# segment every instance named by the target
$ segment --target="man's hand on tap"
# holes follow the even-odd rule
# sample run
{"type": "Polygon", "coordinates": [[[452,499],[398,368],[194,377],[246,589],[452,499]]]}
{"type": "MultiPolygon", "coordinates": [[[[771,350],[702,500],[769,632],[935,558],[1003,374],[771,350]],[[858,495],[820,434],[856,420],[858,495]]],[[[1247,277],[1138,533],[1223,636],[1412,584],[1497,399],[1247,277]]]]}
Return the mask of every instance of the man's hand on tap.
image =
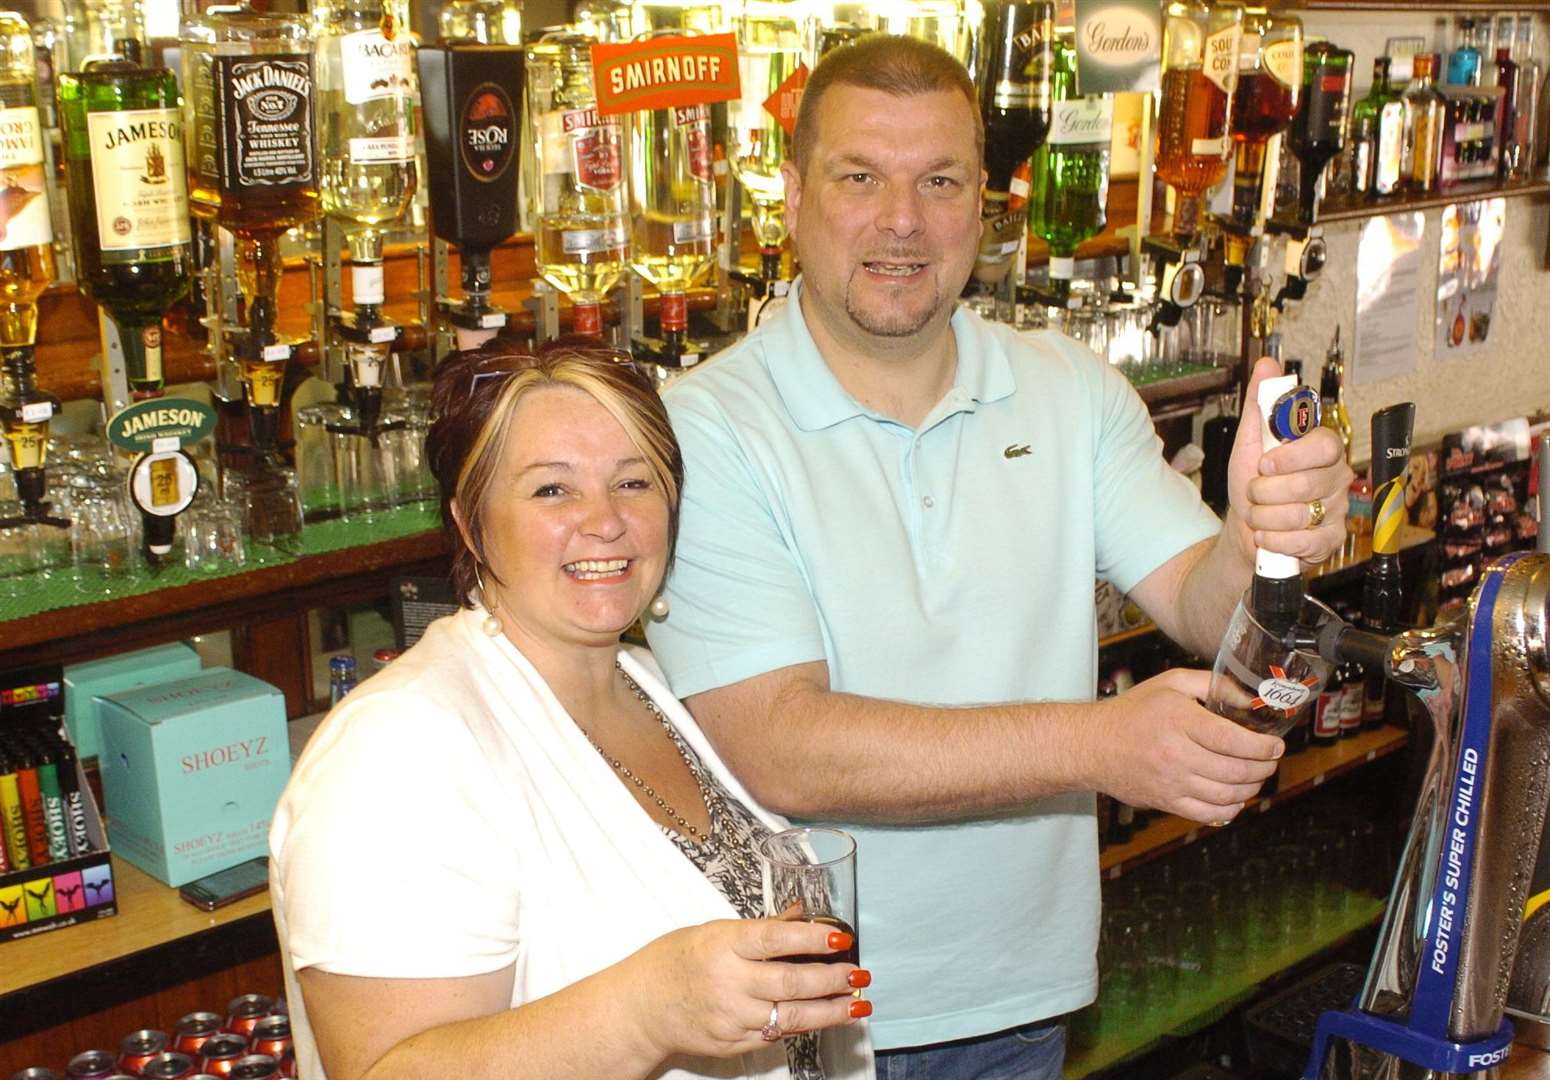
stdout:
{"type": "Polygon", "coordinates": [[[1335,431],[1322,425],[1303,437],[1263,453],[1261,434],[1262,419],[1256,404],[1260,381],[1282,374],[1277,360],[1262,357],[1256,364],[1245,396],[1239,425],[1229,463],[1229,503],[1228,524],[1245,530],[1246,546],[1296,556],[1309,564],[1321,563],[1343,547],[1346,531],[1347,490],[1355,475],[1345,460],[1343,443],[1335,431]]]}

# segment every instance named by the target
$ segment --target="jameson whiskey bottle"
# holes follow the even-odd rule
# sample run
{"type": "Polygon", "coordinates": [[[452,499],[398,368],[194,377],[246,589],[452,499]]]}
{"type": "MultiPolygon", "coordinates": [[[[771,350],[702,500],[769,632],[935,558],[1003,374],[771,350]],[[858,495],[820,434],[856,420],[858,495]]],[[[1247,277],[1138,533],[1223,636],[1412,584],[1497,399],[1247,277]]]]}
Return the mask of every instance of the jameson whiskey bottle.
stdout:
{"type": "Polygon", "coordinates": [[[1061,299],[1068,297],[1077,245],[1100,232],[1105,225],[1114,98],[1110,94],[1084,95],[1076,94],[1076,52],[1072,43],[1062,36],[1054,44],[1051,71],[1052,108],[1050,128],[1044,145],[1034,152],[1029,217],[1031,231],[1050,246],[1049,276],[1051,292],[1061,299]]]}
{"type": "Polygon", "coordinates": [[[1156,174],[1175,191],[1177,198],[1173,219],[1173,233],[1181,239],[1192,238],[1197,231],[1201,196],[1224,179],[1230,147],[1229,120],[1237,80],[1242,8],[1224,4],[1208,7],[1199,0],[1170,0],[1164,13],[1161,102],[1156,149],[1156,174]]]}
{"type": "Polygon", "coordinates": [[[129,388],[135,398],[159,397],[163,387],[161,320],[168,308],[188,290],[192,269],[189,216],[185,184],[184,147],[177,81],[170,71],[112,59],[60,77],[60,107],[64,131],[69,194],[78,286],[99,305],[103,320],[105,359],[115,330],[123,352],[129,388]]]}
{"type": "Polygon", "coordinates": [[[1355,150],[1354,161],[1353,190],[1370,197],[1385,196],[1398,192],[1402,179],[1404,132],[1404,111],[1402,99],[1390,86],[1390,57],[1378,57],[1374,59],[1372,87],[1367,95],[1352,108],[1351,135],[1355,150]]]}
{"type": "Polygon", "coordinates": [[[597,113],[590,58],[591,38],[563,30],[546,34],[527,50],[527,85],[535,160],[541,164],[539,182],[530,194],[537,235],[537,267],[542,277],[572,300],[575,332],[595,336],[603,334],[601,302],[623,274],[628,261],[629,221],[623,156],[624,142],[622,118],[597,113]]]}
{"type": "Polygon", "coordinates": [[[1019,247],[1027,214],[1029,186],[1025,173],[1030,155],[1043,143],[1051,122],[1051,45],[1054,32],[1054,4],[1045,0],[1002,0],[986,8],[980,42],[979,69],[980,109],[985,131],[985,164],[987,178],[982,208],[981,245],[974,272],[975,280],[992,286],[1004,278],[1019,247]]]}
{"type": "Polygon", "coordinates": [[[36,77],[37,67],[30,27],[20,15],[0,10],[0,352],[19,348],[30,349],[35,343],[37,319],[36,300],[55,277],[50,208],[46,192],[44,131],[40,116],[36,77]]]}
{"type": "Polygon", "coordinates": [[[710,109],[705,104],[636,111],[630,117],[628,149],[632,268],[661,292],[660,321],[667,361],[674,362],[681,356],[688,326],[687,290],[711,266],[715,236],[714,215],[716,206],[714,177],[712,172],[710,109]]]}
{"type": "MultiPolygon", "coordinates": [[[[185,22],[182,29],[185,100],[185,148],[191,211],[198,217],[228,230],[234,235],[242,303],[237,320],[244,329],[236,350],[245,369],[265,361],[265,350],[274,344],[281,267],[279,241],[285,231],[315,219],[319,212],[318,174],[313,127],[313,62],[308,28],[298,16],[262,14],[243,4],[212,9],[185,22]]],[[[277,432],[260,430],[276,414],[254,414],[256,442],[270,445],[277,432]]]]}
{"type": "Polygon", "coordinates": [[[732,170],[751,200],[753,232],[760,246],[762,275],[768,281],[781,277],[781,255],[787,234],[781,165],[789,156],[789,141],[794,131],[797,108],[808,69],[804,62],[804,4],[797,0],[749,0],[736,21],[741,98],[728,103],[732,170]]]}

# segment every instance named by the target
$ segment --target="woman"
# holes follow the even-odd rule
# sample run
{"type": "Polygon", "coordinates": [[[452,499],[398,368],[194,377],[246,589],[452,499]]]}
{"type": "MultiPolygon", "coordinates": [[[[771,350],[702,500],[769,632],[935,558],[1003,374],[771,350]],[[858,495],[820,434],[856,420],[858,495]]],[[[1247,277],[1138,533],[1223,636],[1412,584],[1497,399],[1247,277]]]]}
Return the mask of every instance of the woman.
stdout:
{"type": "Polygon", "coordinates": [[[437,375],[428,452],[453,550],[452,579],[466,609],[433,624],[419,643],[341,702],[310,741],[276,810],[271,833],[271,885],[302,1077],[354,1080],[359,1077],[785,1077],[815,1064],[821,1029],[824,1076],[849,1079],[872,1075],[864,1023],[871,1004],[852,995],[871,977],[849,963],[787,964],[778,958],[843,950],[849,937],[815,924],[762,918],[755,842],[784,823],[755,806],[663,683],[648,654],[622,651],[618,636],[653,604],[672,558],[682,476],[681,454],[653,385],[622,356],[594,347],[554,344],[534,356],[497,343],[449,358],[437,375]]]}

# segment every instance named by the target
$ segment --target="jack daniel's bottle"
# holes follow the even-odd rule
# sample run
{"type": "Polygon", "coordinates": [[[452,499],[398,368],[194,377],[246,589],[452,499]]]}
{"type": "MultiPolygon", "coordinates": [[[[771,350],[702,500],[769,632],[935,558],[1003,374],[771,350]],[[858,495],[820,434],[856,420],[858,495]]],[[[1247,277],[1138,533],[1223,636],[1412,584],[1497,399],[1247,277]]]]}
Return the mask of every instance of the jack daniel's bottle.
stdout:
{"type": "MultiPolygon", "coordinates": [[[[189,286],[192,262],[184,167],[184,146],[177,84],[172,72],[115,59],[90,63],[85,71],[60,76],[60,102],[65,141],[73,236],[79,286],[115,324],[124,355],[129,389],[137,397],[159,397],[162,387],[161,318],[189,286]]],[[[113,327],[103,324],[105,354],[113,327]]]]}
{"type": "Polygon", "coordinates": [[[986,186],[982,209],[981,246],[974,273],[976,280],[993,285],[1005,277],[1020,241],[1027,215],[1029,158],[1044,141],[1051,121],[1051,51],[1055,6],[1048,0],[1003,0],[987,8],[982,30],[978,81],[985,136],[986,186]]]}

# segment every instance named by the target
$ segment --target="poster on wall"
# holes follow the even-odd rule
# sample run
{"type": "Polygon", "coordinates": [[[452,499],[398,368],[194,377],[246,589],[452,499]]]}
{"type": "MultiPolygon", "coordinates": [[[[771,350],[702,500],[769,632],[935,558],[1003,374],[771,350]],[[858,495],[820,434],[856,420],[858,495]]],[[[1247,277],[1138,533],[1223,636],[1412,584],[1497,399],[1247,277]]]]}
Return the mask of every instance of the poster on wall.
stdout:
{"type": "Polygon", "coordinates": [[[1357,255],[1357,303],[1353,362],[1348,369],[1352,384],[1367,385],[1413,372],[1417,364],[1417,326],[1420,315],[1421,274],[1424,216],[1419,210],[1371,218],[1362,226],[1357,255]]]}
{"type": "Polygon", "coordinates": [[[1436,310],[1435,357],[1452,358],[1479,353],[1488,347],[1501,269],[1501,251],[1505,230],[1506,199],[1499,198],[1447,205],[1442,211],[1436,310]]]}

